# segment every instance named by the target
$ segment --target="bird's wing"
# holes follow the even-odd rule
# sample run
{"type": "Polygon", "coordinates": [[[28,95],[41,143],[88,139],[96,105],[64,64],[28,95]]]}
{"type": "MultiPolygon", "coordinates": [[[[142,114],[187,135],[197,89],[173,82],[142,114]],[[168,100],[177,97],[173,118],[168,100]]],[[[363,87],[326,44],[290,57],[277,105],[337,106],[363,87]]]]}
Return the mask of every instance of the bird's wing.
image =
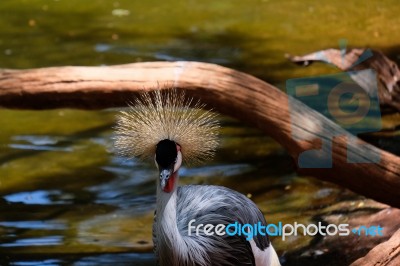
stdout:
{"type": "MultiPolygon", "coordinates": [[[[237,223],[243,225],[248,224],[253,225],[259,223],[265,227],[267,224],[263,215],[256,205],[245,196],[237,192],[227,188],[218,186],[196,186],[192,185],[178,188],[177,211],[177,215],[178,229],[183,237],[187,239],[189,244],[196,240],[196,244],[206,249],[214,265],[255,265],[255,260],[251,245],[246,235],[242,234],[220,236],[215,234],[210,236],[205,234],[204,229],[204,225],[199,231],[199,236],[196,235],[196,231],[189,227],[189,222],[194,219],[195,221],[191,225],[196,227],[201,224],[205,225],[208,224],[215,226],[219,224],[227,225],[237,223]],[[189,228],[191,232],[189,236],[189,228]]],[[[262,251],[266,249],[270,244],[268,236],[264,236],[257,234],[252,239],[257,247],[262,251]]]]}

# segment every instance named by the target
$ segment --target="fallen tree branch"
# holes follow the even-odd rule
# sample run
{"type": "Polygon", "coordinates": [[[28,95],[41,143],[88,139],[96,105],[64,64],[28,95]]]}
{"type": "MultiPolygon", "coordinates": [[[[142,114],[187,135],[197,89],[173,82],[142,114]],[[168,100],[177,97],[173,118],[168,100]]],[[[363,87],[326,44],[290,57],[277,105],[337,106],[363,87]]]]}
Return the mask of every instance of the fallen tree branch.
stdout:
{"type": "MultiPolygon", "coordinates": [[[[367,256],[363,263],[355,265],[382,265],[365,263],[374,260],[378,261],[384,258],[391,258],[387,249],[374,258],[367,254],[377,246],[384,242],[391,243],[393,246],[400,245],[400,234],[398,233],[393,237],[397,231],[400,231],[400,209],[393,208],[369,199],[350,199],[345,201],[341,201],[335,204],[330,204],[325,208],[319,210],[317,215],[313,216],[312,220],[316,223],[320,222],[323,224],[347,224],[351,231],[353,229],[359,230],[355,233],[351,233],[345,237],[337,234],[333,235],[317,236],[306,246],[286,252],[284,256],[286,261],[285,265],[289,266],[298,265],[348,265],[360,258],[367,256]],[[381,227],[381,234],[378,234],[377,226],[381,227]],[[371,228],[369,231],[365,228],[371,228]]],[[[395,255],[400,253],[400,246],[396,254],[391,255],[394,262],[395,255]]],[[[381,264],[384,265],[389,266],[390,264],[381,264]]],[[[400,265],[399,263],[391,265],[400,265]]]]}
{"type": "Polygon", "coordinates": [[[105,67],[60,67],[23,70],[0,70],[0,106],[12,108],[46,109],[64,107],[73,107],[91,109],[124,106],[143,89],[153,90],[159,87],[175,87],[186,90],[187,94],[201,100],[218,111],[255,125],[280,143],[296,161],[301,153],[313,149],[321,149],[320,153],[315,153],[315,161],[332,154],[333,164],[332,168],[297,168],[299,172],[341,185],[363,195],[396,207],[400,207],[400,158],[356,139],[349,142],[350,135],[337,125],[298,101],[292,100],[289,108],[287,95],[271,85],[250,75],[227,68],[212,64],[193,62],[151,62],[105,67]],[[291,131],[295,129],[297,135],[305,135],[305,140],[293,139],[291,131]],[[365,161],[365,163],[347,163],[348,155],[357,161],[365,161]],[[321,145],[333,141],[332,146],[321,145]],[[374,158],[381,158],[376,164],[374,158]]]}
{"type": "Polygon", "coordinates": [[[375,247],[365,256],[353,262],[350,266],[363,266],[367,265],[376,266],[393,266],[400,265],[400,241],[399,243],[400,235],[400,228],[389,240],[380,244],[375,247]]]}

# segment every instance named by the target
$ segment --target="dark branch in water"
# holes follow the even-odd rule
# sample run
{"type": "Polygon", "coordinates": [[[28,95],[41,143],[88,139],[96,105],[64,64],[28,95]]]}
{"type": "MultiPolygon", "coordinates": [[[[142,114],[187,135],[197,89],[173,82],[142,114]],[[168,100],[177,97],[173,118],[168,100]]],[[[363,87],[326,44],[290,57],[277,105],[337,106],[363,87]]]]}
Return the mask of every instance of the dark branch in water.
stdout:
{"type": "MultiPolygon", "coordinates": [[[[300,65],[307,66],[315,62],[322,62],[332,64],[340,69],[344,71],[353,71],[369,69],[373,69],[377,73],[378,83],[378,94],[380,103],[382,107],[388,107],[397,111],[400,112],[400,72],[397,64],[384,55],[382,52],[374,50],[360,49],[350,49],[344,56],[339,49],[328,49],[301,56],[287,56],[292,62],[300,65]]],[[[357,83],[361,84],[365,82],[365,80],[360,80],[362,77],[351,76],[357,83]]],[[[376,86],[376,84],[367,84],[371,86],[376,86]]]]}

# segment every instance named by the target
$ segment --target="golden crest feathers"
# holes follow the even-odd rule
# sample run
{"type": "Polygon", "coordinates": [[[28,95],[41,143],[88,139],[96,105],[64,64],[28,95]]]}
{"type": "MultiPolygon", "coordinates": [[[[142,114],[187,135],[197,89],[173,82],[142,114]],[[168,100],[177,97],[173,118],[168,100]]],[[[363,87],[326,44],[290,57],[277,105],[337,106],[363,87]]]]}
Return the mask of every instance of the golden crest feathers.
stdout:
{"type": "Polygon", "coordinates": [[[183,159],[186,163],[198,163],[212,157],[218,144],[218,133],[219,125],[215,114],[201,109],[205,107],[198,102],[193,104],[191,99],[186,99],[183,91],[179,92],[175,89],[170,90],[147,92],[141,95],[133,104],[128,111],[122,111],[117,118],[116,135],[115,146],[121,155],[129,157],[138,157],[142,159],[154,158],[156,146],[161,140],[168,139],[174,141],[181,146],[181,150],[183,159]]]}

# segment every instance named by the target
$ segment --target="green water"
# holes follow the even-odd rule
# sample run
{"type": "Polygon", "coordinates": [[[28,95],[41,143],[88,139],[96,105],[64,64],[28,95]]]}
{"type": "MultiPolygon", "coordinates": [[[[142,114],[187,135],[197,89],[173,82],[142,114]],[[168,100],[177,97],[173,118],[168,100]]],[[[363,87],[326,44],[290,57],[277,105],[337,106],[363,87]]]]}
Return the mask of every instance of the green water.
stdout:
{"type": "MultiPolygon", "coordinates": [[[[381,49],[395,60],[400,61],[399,1],[360,2],[356,1],[226,1],[56,1],[32,0],[21,1],[1,0],[0,5],[0,68],[28,68],[69,65],[107,65],[146,61],[173,60],[188,60],[209,62],[231,67],[257,76],[282,88],[287,78],[335,73],[337,69],[319,64],[308,68],[301,68],[288,63],[284,57],[285,53],[302,54],[329,47],[338,47],[338,39],[347,39],[350,46],[371,47],[381,49]]],[[[155,170],[153,165],[117,157],[114,153],[112,139],[116,110],[88,111],[67,110],[35,111],[0,110],[0,265],[154,265],[154,258],[151,252],[151,226],[155,200],[155,170]]],[[[356,201],[363,198],[343,189],[308,177],[300,177],[295,174],[292,160],[278,144],[255,129],[226,117],[222,117],[221,144],[215,159],[206,166],[182,169],[182,183],[215,184],[231,187],[251,197],[265,214],[268,221],[275,223],[279,221],[311,223],[320,212],[340,201],[356,201]]],[[[296,237],[287,241],[271,238],[285,265],[296,265],[296,257],[290,256],[290,252],[313,250],[312,237],[296,237]]],[[[384,116],[383,126],[392,133],[368,138],[374,143],[395,153],[400,154],[398,127],[400,115],[384,116]]],[[[331,259],[322,255],[318,265],[328,265],[331,259]]]]}

